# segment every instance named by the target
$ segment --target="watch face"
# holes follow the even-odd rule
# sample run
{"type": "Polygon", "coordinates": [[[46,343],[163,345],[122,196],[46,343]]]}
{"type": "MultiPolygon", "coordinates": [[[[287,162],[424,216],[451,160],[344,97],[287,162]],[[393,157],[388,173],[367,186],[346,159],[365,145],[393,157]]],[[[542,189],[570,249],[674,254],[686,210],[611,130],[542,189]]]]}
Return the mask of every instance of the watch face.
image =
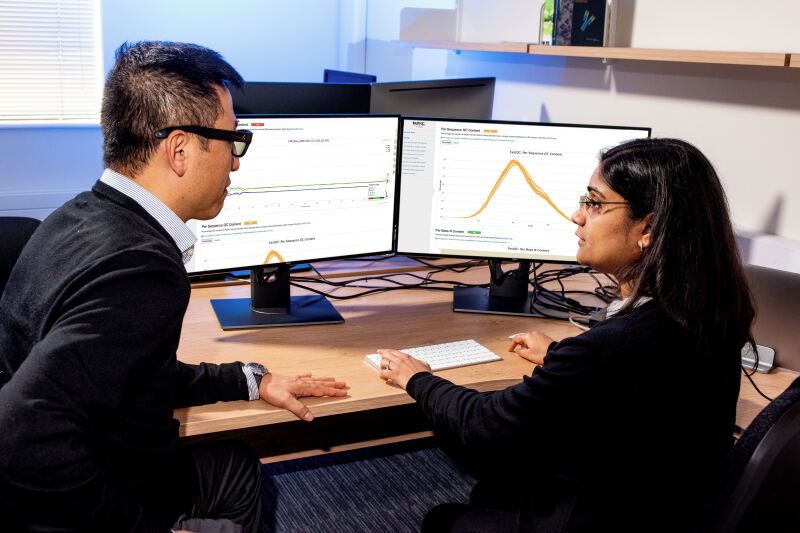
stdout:
{"type": "Polygon", "coordinates": [[[247,365],[253,373],[259,375],[263,376],[263,375],[268,373],[268,372],[267,368],[263,365],[259,363],[256,363],[252,362],[247,364],[247,365]]]}

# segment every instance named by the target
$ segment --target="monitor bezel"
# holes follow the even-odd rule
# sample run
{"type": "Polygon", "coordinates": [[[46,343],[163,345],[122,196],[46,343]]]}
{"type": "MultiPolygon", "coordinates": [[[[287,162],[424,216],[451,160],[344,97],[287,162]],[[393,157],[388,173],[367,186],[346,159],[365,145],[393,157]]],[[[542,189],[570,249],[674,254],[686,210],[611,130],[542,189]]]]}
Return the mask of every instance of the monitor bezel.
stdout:
{"type": "Polygon", "coordinates": [[[236,119],[252,119],[313,118],[364,118],[368,119],[377,118],[397,118],[397,147],[395,155],[395,172],[392,228],[391,233],[391,248],[387,250],[374,250],[361,253],[287,261],[264,264],[242,265],[205,270],[187,271],[189,277],[233,272],[237,271],[252,270],[260,267],[285,265],[289,267],[295,265],[356,258],[370,256],[389,256],[394,255],[398,232],[400,177],[400,155],[402,151],[402,116],[395,114],[237,114],[236,119]]]}
{"type": "MultiPolygon", "coordinates": [[[[476,119],[409,116],[401,115],[401,138],[404,132],[405,121],[421,120],[432,121],[489,124],[527,125],[572,127],[600,129],[641,130],[647,132],[647,139],[652,136],[652,127],[585,124],[545,122],[514,121],[489,119],[476,119]]],[[[399,204],[397,208],[398,222],[396,233],[395,253],[399,255],[415,257],[446,258],[452,258],[476,260],[496,260],[510,262],[527,261],[531,263],[564,264],[579,265],[576,259],[571,260],[523,257],[518,258],[503,256],[494,256],[489,253],[475,254],[476,255],[431,253],[424,251],[409,251],[401,250],[399,246],[400,228],[402,224],[399,204]]],[[[402,178],[402,168],[400,168],[400,179],[398,179],[398,190],[397,197],[398,203],[402,192],[401,182],[402,178]]],[[[402,163],[402,143],[399,153],[402,163]]]]}

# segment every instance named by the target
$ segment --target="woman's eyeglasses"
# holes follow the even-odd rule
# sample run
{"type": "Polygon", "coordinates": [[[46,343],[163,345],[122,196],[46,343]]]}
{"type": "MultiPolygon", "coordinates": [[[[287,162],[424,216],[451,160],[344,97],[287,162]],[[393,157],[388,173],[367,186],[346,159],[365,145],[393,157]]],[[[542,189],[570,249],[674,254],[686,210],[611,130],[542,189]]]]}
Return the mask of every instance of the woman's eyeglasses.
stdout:
{"type": "Polygon", "coordinates": [[[630,205],[630,202],[622,202],[600,201],[592,199],[588,194],[580,195],[579,204],[581,208],[597,210],[603,205],[613,204],[622,205],[630,205]]]}

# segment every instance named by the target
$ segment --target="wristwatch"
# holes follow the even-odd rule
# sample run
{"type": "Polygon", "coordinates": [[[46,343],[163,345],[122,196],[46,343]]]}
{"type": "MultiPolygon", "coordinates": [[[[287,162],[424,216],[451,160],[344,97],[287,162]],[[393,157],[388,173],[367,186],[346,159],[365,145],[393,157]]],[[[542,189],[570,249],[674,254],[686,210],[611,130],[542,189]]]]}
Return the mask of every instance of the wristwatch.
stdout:
{"type": "Polygon", "coordinates": [[[243,366],[249,369],[252,373],[256,382],[257,390],[260,386],[260,384],[264,375],[269,374],[269,370],[263,365],[259,363],[254,362],[250,362],[243,366]]]}

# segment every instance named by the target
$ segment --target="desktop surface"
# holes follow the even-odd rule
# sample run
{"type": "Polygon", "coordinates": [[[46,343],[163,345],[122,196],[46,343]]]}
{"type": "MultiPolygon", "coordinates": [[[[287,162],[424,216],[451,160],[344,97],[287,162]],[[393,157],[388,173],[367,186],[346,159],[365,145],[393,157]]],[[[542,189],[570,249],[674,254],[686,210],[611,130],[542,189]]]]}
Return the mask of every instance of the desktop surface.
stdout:
{"type": "MultiPolygon", "coordinates": [[[[506,351],[511,334],[536,329],[556,339],[579,334],[581,330],[564,321],[521,317],[452,313],[452,294],[445,291],[410,291],[390,292],[337,302],[336,306],[347,320],[345,324],[225,332],[220,329],[209,303],[211,298],[244,296],[250,290],[247,284],[234,282],[194,288],[184,321],[178,357],[187,363],[249,361],[261,362],[276,373],[292,375],[310,371],[319,376],[333,376],[348,383],[348,396],[344,398],[303,398],[317,419],[313,424],[299,422],[292,414],[261,402],[240,401],[177,409],[181,437],[210,438],[233,431],[249,431],[256,439],[283,440],[284,432],[299,428],[306,432],[297,441],[298,450],[305,446],[315,447],[312,432],[352,432],[385,419],[387,414],[411,407],[413,400],[400,388],[383,382],[363,357],[379,348],[400,348],[473,338],[502,357],[501,361],[441,371],[438,375],[480,391],[497,390],[519,382],[533,371],[534,364],[506,351]],[[354,425],[342,424],[342,417],[356,421],[354,425]]],[[[340,280],[359,273],[403,271],[417,269],[398,259],[371,264],[353,261],[340,261],[316,265],[326,274],[340,280]]],[[[736,425],[745,428],[766,403],[743,376],[736,425]]],[[[771,397],[777,396],[799,373],[777,368],[769,374],[755,374],[755,382],[771,397]]],[[[466,282],[481,282],[486,276],[486,266],[457,275],[448,271],[437,275],[443,279],[460,279],[466,282]]],[[[409,426],[398,420],[396,424],[388,423],[399,433],[409,426]]],[[[592,285],[589,276],[574,283],[592,285]]],[[[679,379],[674,394],[681,394],[679,379]]],[[[666,435],[675,428],[665,428],[666,435]]]]}

